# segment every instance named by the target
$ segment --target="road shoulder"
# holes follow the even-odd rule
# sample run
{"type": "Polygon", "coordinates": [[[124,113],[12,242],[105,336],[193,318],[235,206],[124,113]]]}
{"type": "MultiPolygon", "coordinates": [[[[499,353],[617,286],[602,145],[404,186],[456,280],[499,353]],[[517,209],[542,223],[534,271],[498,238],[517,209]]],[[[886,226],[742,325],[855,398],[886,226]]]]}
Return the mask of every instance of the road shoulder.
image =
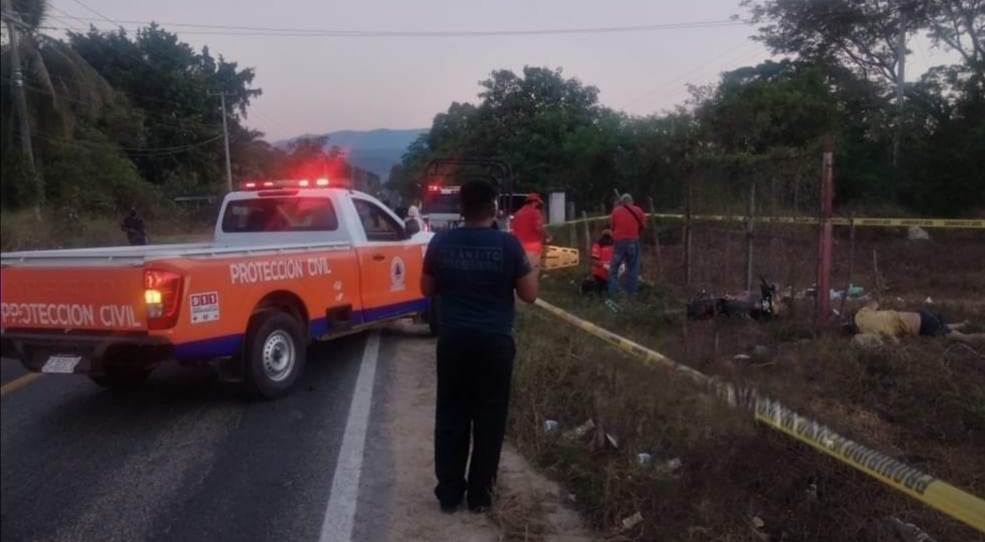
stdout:
{"type": "Polygon", "coordinates": [[[575,512],[563,506],[559,487],[538,473],[510,446],[505,446],[500,469],[500,502],[496,511],[489,515],[475,515],[464,511],[451,515],[441,513],[432,492],[434,484],[433,463],[433,436],[435,399],[434,342],[408,326],[399,326],[388,334],[381,358],[388,376],[387,393],[377,405],[382,434],[387,444],[387,453],[380,453],[392,478],[387,485],[386,506],[374,507],[375,511],[360,514],[362,523],[373,522],[383,539],[397,541],[411,540],[480,542],[517,539],[575,542],[593,540],[575,512]]]}

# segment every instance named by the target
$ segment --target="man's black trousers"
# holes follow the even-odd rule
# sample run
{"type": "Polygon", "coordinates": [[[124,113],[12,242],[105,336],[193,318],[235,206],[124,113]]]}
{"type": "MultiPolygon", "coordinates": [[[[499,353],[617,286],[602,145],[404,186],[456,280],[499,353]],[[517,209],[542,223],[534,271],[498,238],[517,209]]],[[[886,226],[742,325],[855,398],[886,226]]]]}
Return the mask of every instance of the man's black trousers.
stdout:
{"type": "Polygon", "coordinates": [[[508,335],[447,328],[442,330],[437,347],[437,379],[438,383],[435,436],[435,465],[438,482],[435,493],[443,506],[454,506],[461,502],[466,492],[469,508],[490,507],[507,420],[515,346],[513,338],[508,335]],[[472,445],[471,460],[469,463],[470,440],[472,445]],[[466,465],[468,461],[469,465],[466,482],[466,465]]]}

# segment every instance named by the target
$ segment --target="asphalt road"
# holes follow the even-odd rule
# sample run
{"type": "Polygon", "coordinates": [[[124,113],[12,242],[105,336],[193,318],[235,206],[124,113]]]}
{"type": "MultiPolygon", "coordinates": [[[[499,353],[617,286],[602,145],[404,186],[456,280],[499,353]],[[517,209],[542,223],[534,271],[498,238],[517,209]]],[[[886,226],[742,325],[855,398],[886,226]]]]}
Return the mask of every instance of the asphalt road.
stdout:
{"type": "MultiPolygon", "coordinates": [[[[219,382],[210,371],[168,365],[161,367],[141,390],[124,394],[106,392],[80,376],[44,375],[4,394],[0,402],[0,535],[1,541],[110,541],[325,540],[322,529],[328,508],[341,447],[353,399],[369,335],[360,335],[320,345],[312,352],[300,391],[276,402],[250,402],[243,399],[235,386],[219,382]]],[[[373,518],[373,508],[388,506],[388,448],[378,430],[380,413],[374,411],[366,424],[363,480],[338,500],[358,502],[351,540],[381,539],[383,526],[362,518],[373,518]]],[[[397,339],[383,336],[375,379],[368,385],[372,405],[386,397],[387,364],[397,339]]],[[[0,365],[0,383],[7,387],[25,374],[18,362],[4,359],[0,365]]]]}

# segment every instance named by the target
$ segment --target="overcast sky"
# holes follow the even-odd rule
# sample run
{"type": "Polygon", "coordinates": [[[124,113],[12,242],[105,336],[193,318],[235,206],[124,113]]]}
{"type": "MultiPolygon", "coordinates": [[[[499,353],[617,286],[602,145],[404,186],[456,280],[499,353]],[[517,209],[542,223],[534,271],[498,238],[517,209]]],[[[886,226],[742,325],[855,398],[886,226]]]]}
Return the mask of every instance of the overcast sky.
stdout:
{"type": "MultiPolygon", "coordinates": [[[[748,39],[755,29],[741,26],[586,35],[440,38],[357,38],[206,35],[206,29],[174,26],[167,23],[302,29],[416,31],[544,29],[623,26],[723,20],[740,13],[739,0],[594,0],[499,0],[484,2],[464,0],[352,0],[345,2],[326,0],[51,0],[51,26],[80,26],[100,17],[81,4],[114,21],[157,21],[197,48],[207,44],[213,52],[257,70],[255,85],[264,91],[251,109],[248,124],[267,133],[270,139],[345,129],[429,127],[435,114],[446,109],[452,101],[475,101],[479,81],[495,68],[521,69],[525,65],[562,67],[567,75],[599,87],[604,105],[642,115],[673,107],[687,98],[686,83],[704,84],[713,81],[720,72],[764,60],[769,56],[762,46],[748,39]]],[[[910,61],[913,76],[943,59],[922,40],[914,40],[910,61]]],[[[93,23],[102,29],[112,25],[103,20],[93,23]]],[[[137,25],[122,23],[129,30],[137,25]]]]}

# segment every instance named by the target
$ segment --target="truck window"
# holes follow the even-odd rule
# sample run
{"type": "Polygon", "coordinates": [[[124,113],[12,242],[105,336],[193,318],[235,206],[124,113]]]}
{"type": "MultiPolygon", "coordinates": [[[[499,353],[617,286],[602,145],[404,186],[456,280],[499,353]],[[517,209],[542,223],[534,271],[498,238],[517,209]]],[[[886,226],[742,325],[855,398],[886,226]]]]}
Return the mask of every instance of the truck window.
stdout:
{"type": "Polygon", "coordinates": [[[398,241],[402,239],[403,235],[403,229],[390,215],[377,205],[369,201],[358,199],[354,199],[353,201],[365,232],[369,241],[398,241]]]}
{"type": "Polygon", "coordinates": [[[326,198],[313,198],[282,197],[278,198],[263,198],[231,201],[227,204],[222,223],[222,231],[226,233],[293,232],[336,231],[339,225],[337,215],[330,199],[326,198]]]}
{"type": "Polygon", "coordinates": [[[423,206],[422,213],[427,214],[459,214],[460,210],[460,193],[454,193],[444,194],[438,193],[428,195],[423,206]]]}

